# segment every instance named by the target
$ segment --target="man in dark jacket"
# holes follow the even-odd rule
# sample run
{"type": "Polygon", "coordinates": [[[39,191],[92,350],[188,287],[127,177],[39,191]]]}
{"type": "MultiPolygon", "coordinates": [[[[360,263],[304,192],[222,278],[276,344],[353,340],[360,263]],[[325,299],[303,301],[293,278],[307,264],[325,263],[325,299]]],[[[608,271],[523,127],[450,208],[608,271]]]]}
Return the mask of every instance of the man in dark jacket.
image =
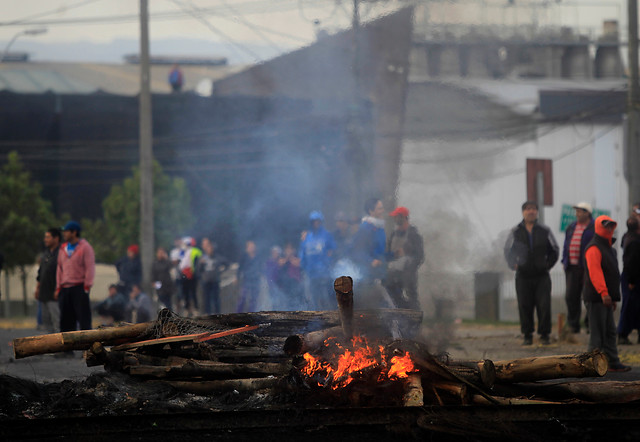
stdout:
{"type": "Polygon", "coordinates": [[[591,205],[585,202],[580,202],[574,207],[577,220],[570,224],[567,228],[565,234],[562,261],[566,279],[566,292],[565,299],[567,307],[567,323],[573,333],[580,333],[580,320],[582,308],[582,292],[584,272],[584,254],[586,246],[594,236],[594,222],[592,216],[592,209],[591,205]]]}
{"type": "Polygon", "coordinates": [[[119,280],[118,284],[121,292],[128,295],[132,289],[134,284],[141,284],[142,272],[141,260],[140,258],[138,245],[134,244],[128,247],[127,250],[126,255],[117,261],[115,265],[119,276],[119,280]]]}
{"type": "Polygon", "coordinates": [[[169,259],[166,249],[162,247],[158,247],[156,251],[156,259],[152,265],[152,279],[155,291],[160,302],[167,308],[171,310],[173,309],[173,297],[176,293],[176,289],[173,276],[172,277],[171,271],[174,265],[169,259]]]}
{"type": "Polygon", "coordinates": [[[584,299],[588,306],[587,310],[589,317],[589,329],[590,335],[588,351],[599,349],[604,352],[608,359],[609,371],[629,371],[630,367],[623,365],[619,360],[616,342],[616,329],[613,313],[620,298],[620,277],[616,255],[612,246],[614,233],[617,223],[607,216],[602,214],[595,221],[595,236],[587,246],[585,253],[585,272],[583,294],[584,299]]]}
{"type": "Polygon", "coordinates": [[[559,256],[559,248],[551,231],[548,227],[538,223],[538,205],[532,201],[527,201],[522,205],[523,221],[512,229],[505,244],[504,253],[507,263],[511,269],[516,271],[516,289],[521,327],[524,338],[523,345],[533,345],[532,337],[534,329],[534,308],[537,313],[540,342],[544,345],[548,345],[551,328],[551,282],[549,271],[557,261],[559,256]]]}
{"type": "Polygon", "coordinates": [[[57,228],[51,228],[45,232],[44,239],[45,250],[42,255],[38,271],[36,288],[34,296],[41,305],[43,326],[50,333],[54,333],[60,331],[60,311],[58,303],[58,297],[56,294],[56,281],[57,259],[61,237],[61,231],[57,228]]]}
{"type": "Polygon", "coordinates": [[[628,337],[631,331],[637,329],[640,333],[640,223],[637,217],[632,216],[627,219],[627,231],[623,238],[622,246],[623,250],[623,271],[621,275],[621,281],[622,303],[619,321],[617,329],[619,345],[630,345],[632,344],[628,337]]]}
{"type": "Polygon", "coordinates": [[[385,285],[397,308],[409,308],[418,310],[420,307],[417,288],[417,271],[424,260],[423,240],[416,227],[409,223],[409,210],[405,207],[400,206],[391,212],[390,216],[394,218],[395,228],[388,238],[386,250],[387,258],[387,274],[385,285]]]}

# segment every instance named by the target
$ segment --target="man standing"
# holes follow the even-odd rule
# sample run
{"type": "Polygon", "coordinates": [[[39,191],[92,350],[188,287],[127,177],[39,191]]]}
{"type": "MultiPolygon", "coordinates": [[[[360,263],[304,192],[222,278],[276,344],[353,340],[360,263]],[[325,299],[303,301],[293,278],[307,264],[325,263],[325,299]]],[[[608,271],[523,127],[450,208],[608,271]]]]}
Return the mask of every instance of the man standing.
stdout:
{"type": "Polygon", "coordinates": [[[221,275],[229,266],[229,262],[225,257],[218,254],[216,248],[215,244],[211,242],[209,238],[203,238],[201,243],[203,253],[198,263],[198,278],[201,284],[204,307],[204,313],[209,314],[221,314],[220,299],[220,289],[221,275]]]}
{"type": "Polygon", "coordinates": [[[620,301],[620,275],[616,255],[612,246],[614,233],[617,223],[607,216],[602,214],[595,221],[595,236],[586,247],[585,256],[586,268],[584,281],[583,296],[587,306],[590,336],[588,350],[599,349],[605,353],[608,359],[609,371],[629,371],[631,368],[622,364],[619,359],[616,343],[616,328],[613,313],[616,307],[616,302],[620,301]]]}
{"type": "Polygon", "coordinates": [[[311,228],[304,236],[299,248],[300,267],[304,270],[307,279],[309,290],[309,297],[314,307],[318,310],[328,310],[337,308],[330,270],[332,253],[336,250],[336,246],[333,236],[323,226],[324,218],[321,212],[317,211],[311,211],[309,218],[311,228]]]}
{"type": "Polygon", "coordinates": [[[522,206],[523,221],[512,229],[505,244],[504,253],[507,263],[511,269],[516,271],[516,289],[521,328],[524,338],[523,345],[533,345],[532,337],[534,330],[534,308],[537,312],[539,340],[544,345],[548,345],[551,328],[551,282],[549,271],[558,260],[559,248],[551,231],[548,227],[538,223],[538,204],[532,201],[527,201],[522,206]]]}
{"type": "Polygon", "coordinates": [[[37,284],[35,292],[35,298],[41,305],[43,327],[50,333],[54,333],[60,331],[60,312],[58,302],[58,297],[56,291],[56,281],[57,263],[61,234],[60,229],[56,228],[49,228],[44,235],[44,240],[45,250],[40,261],[37,277],[37,284]]]}
{"type": "MultiPolygon", "coordinates": [[[[627,231],[623,237],[622,245],[623,251],[623,270],[621,276],[621,284],[622,303],[617,331],[618,335],[618,345],[630,345],[633,343],[628,339],[629,335],[633,329],[637,329],[640,333],[640,223],[637,217],[632,216],[627,219],[627,231]]],[[[640,344],[640,334],[638,340],[640,344]]]]}
{"type": "Polygon", "coordinates": [[[142,275],[142,270],[141,259],[139,253],[139,246],[136,244],[132,244],[127,248],[126,255],[124,256],[115,263],[115,266],[119,276],[119,283],[118,281],[120,291],[125,294],[130,293],[133,285],[141,283],[142,275]]]}
{"type": "Polygon", "coordinates": [[[389,214],[394,218],[395,228],[388,239],[386,251],[388,259],[386,285],[388,291],[397,307],[401,308],[420,309],[417,288],[417,271],[424,260],[423,240],[416,227],[409,223],[409,210],[405,207],[400,206],[389,214]]]}
{"type": "Polygon", "coordinates": [[[245,245],[245,251],[241,257],[237,271],[237,279],[240,288],[236,312],[253,312],[257,309],[261,283],[262,267],[260,260],[257,254],[257,247],[254,241],[248,240],[245,245]]]}
{"type": "Polygon", "coordinates": [[[582,292],[584,272],[584,253],[587,245],[594,236],[594,222],[592,216],[592,208],[590,204],[585,202],[581,202],[574,206],[577,220],[570,224],[566,230],[563,251],[562,262],[565,273],[566,281],[566,292],[565,299],[567,307],[567,323],[573,333],[580,333],[580,320],[582,308],[582,292]]]}
{"type": "Polygon", "coordinates": [[[386,239],[384,217],[385,211],[382,201],[378,198],[371,198],[365,202],[364,210],[366,214],[363,218],[358,230],[353,238],[351,254],[351,258],[357,267],[363,288],[360,290],[366,295],[366,299],[359,299],[361,307],[368,308],[393,307],[393,302],[380,282],[385,279],[386,269],[385,257],[386,239]]]}
{"type": "Polygon", "coordinates": [[[57,289],[59,300],[61,317],[60,322],[61,331],[75,331],[78,326],[83,330],[91,329],[91,311],[89,297],[89,293],[94,281],[95,269],[95,260],[93,248],[85,239],[81,238],[81,227],[76,221],[69,221],[63,228],[63,237],[65,242],[61,246],[58,254],[57,271],[57,289]]]}

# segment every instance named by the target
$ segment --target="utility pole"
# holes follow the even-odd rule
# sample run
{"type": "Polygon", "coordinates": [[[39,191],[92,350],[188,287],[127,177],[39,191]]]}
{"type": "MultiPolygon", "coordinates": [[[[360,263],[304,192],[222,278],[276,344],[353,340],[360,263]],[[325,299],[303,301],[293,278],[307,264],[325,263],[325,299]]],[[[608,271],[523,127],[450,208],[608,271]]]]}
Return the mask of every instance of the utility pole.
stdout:
{"type": "Polygon", "coordinates": [[[361,110],[360,108],[362,99],[360,89],[360,50],[359,45],[360,31],[359,0],[353,0],[351,56],[352,74],[353,83],[348,125],[347,129],[349,133],[348,140],[349,161],[353,166],[354,174],[351,176],[353,181],[351,207],[360,207],[364,202],[363,192],[366,170],[368,167],[366,149],[363,145],[361,125],[361,110]]]}
{"type": "Polygon", "coordinates": [[[626,139],[627,137],[627,174],[629,186],[629,209],[635,202],[640,201],[640,152],[639,129],[640,117],[639,113],[640,101],[638,54],[638,9],[637,0],[627,0],[628,14],[628,51],[629,73],[626,139]]]}
{"type": "Polygon", "coordinates": [[[153,259],[154,239],[153,194],[153,181],[152,122],[152,113],[150,83],[149,49],[148,10],[148,0],[140,0],[140,85],[139,108],[139,140],[140,170],[140,242],[142,270],[142,290],[150,294],[151,290],[151,268],[153,259]]]}

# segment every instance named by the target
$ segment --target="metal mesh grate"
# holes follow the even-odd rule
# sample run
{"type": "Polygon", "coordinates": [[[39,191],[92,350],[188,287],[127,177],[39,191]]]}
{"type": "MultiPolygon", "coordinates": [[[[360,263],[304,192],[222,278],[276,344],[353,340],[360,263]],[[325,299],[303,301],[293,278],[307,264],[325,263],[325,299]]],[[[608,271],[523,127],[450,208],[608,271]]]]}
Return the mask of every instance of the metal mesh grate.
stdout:
{"type": "Polygon", "coordinates": [[[168,309],[165,308],[160,311],[153,327],[152,335],[157,338],[188,335],[209,332],[217,332],[227,330],[228,328],[215,324],[208,323],[204,321],[181,317],[168,309]]]}

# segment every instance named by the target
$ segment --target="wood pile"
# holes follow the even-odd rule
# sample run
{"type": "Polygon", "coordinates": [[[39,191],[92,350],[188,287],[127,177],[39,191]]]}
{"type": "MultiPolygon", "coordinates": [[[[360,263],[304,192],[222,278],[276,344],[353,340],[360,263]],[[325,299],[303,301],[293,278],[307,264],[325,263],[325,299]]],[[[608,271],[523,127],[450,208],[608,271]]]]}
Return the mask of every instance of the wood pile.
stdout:
{"type": "Polygon", "coordinates": [[[353,311],[353,284],[350,277],[341,277],[334,282],[338,311],[314,312],[267,312],[206,316],[193,319],[181,318],[166,310],[161,311],[157,320],[149,323],[15,339],[13,345],[16,358],[73,350],[84,350],[87,366],[103,365],[107,371],[124,373],[141,381],[167,384],[178,390],[203,395],[232,391],[254,393],[278,394],[285,391],[298,402],[338,406],[401,405],[407,406],[491,404],[502,405],[591,402],[628,402],[640,400],[640,384],[619,382],[549,381],[565,378],[597,378],[607,373],[607,359],[601,352],[528,358],[506,361],[464,361],[432,356],[425,344],[414,339],[419,332],[423,312],[398,309],[353,311]],[[338,362],[359,351],[358,344],[367,341],[374,352],[370,362],[345,374],[337,371],[338,362]],[[408,355],[412,366],[403,373],[392,373],[396,358],[408,355]],[[325,369],[308,374],[310,360],[320,361],[325,369]],[[336,369],[327,374],[327,366],[336,369]]]}

